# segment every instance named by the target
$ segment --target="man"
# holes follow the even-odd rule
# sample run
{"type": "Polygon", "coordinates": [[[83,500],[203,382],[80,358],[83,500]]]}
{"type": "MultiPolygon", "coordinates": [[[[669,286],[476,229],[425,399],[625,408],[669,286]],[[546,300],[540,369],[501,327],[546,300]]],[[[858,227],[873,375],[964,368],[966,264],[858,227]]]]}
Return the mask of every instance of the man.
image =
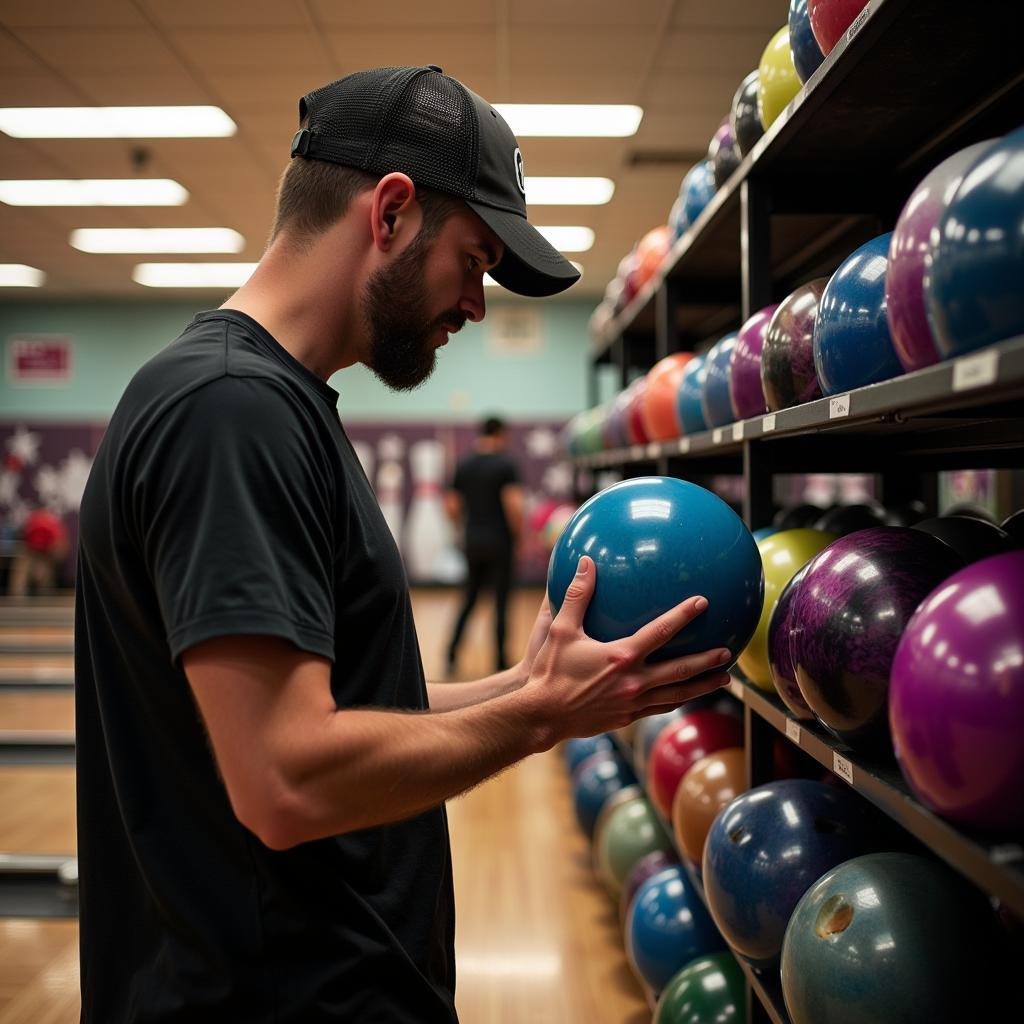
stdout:
{"type": "Polygon", "coordinates": [[[218,310],[204,313],[133,378],[111,420],[84,496],[76,616],[76,676],[83,1020],[92,1024],[187,1022],[421,1024],[455,1021],[452,890],[444,801],[517,760],[569,736],[601,732],[707,691],[723,679],[679,683],[718,664],[719,651],[652,667],[643,658],[699,611],[694,597],[627,640],[606,646],[586,638],[580,627],[595,575],[586,558],[554,624],[542,610],[522,662],[505,673],[461,685],[428,689],[424,682],[402,561],[340,421],[329,376],[360,361],[396,389],[413,387],[431,372],[437,348],[466,321],[484,317],[483,273],[524,294],[547,295],[570,285],[577,275],[526,222],[521,160],[511,131],[484,101],[432,67],[379,69],[349,76],[305,96],[270,244],[252,278],[218,310]]]}
{"type": "Polygon", "coordinates": [[[485,583],[493,589],[495,597],[495,665],[498,672],[507,669],[506,652],[506,607],[512,580],[514,547],[521,533],[523,514],[523,496],[516,464],[506,451],[505,425],[498,417],[488,417],[481,425],[474,451],[458,463],[451,488],[446,493],[447,512],[454,523],[464,525],[467,578],[463,604],[456,622],[448,649],[447,666],[449,677],[455,672],[458,648],[464,628],[485,583]]]}

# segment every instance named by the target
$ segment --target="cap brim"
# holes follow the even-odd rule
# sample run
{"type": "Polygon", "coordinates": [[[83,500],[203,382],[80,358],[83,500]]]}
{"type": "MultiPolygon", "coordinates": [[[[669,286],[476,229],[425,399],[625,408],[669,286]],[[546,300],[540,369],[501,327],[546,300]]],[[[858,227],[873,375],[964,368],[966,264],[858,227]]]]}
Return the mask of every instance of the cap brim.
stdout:
{"type": "Polygon", "coordinates": [[[489,275],[502,286],[515,293],[535,297],[549,296],[562,292],[579,280],[580,272],[563,256],[522,216],[467,200],[467,204],[495,233],[504,243],[505,253],[497,267],[489,275]]]}

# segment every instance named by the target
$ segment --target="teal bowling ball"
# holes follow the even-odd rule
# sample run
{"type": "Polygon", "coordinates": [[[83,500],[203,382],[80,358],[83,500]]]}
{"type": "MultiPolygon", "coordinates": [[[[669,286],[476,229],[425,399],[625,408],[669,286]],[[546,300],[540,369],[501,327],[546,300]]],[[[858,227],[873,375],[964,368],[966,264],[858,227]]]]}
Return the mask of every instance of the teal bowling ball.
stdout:
{"type": "Polygon", "coordinates": [[[702,595],[710,602],[707,609],[649,657],[649,661],[662,661],[725,646],[731,652],[730,666],[747,644],[757,624],[763,601],[763,574],[760,554],[748,529],[728,505],[711,492],[689,482],[669,477],[641,477],[617,483],[587,500],[570,519],[552,551],[548,575],[548,594],[552,610],[557,615],[583,555],[591,557],[596,565],[596,586],[583,623],[587,635],[604,643],[624,638],[691,596],[702,595]]]}
{"type": "Polygon", "coordinates": [[[932,233],[924,280],[925,301],[929,322],[942,357],[950,358],[1024,333],[1024,128],[1018,128],[984,151],[968,169],[932,233]]]}
{"type": "Polygon", "coordinates": [[[982,895],[946,866],[912,853],[886,852],[857,857],[835,867],[818,880],[797,904],[785,933],[781,969],[784,998],[792,1024],[915,1022],[942,1024],[1004,1020],[1016,997],[1008,990],[1006,966],[997,921],[982,895]]]}
{"type": "Polygon", "coordinates": [[[703,416],[702,399],[706,373],[706,357],[702,354],[694,356],[686,365],[677,393],[676,404],[677,412],[684,436],[702,432],[709,428],[703,416]]]}

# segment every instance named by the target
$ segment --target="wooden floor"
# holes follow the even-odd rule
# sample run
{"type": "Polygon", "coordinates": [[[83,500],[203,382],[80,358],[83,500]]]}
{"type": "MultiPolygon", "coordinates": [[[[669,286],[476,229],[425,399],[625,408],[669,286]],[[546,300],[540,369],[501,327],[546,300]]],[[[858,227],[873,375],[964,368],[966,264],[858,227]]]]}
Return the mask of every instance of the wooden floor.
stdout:
{"type": "MultiPolygon", "coordinates": [[[[623,954],[616,908],[592,875],[588,845],[574,826],[568,784],[559,755],[552,752],[526,761],[449,804],[457,904],[458,1005],[463,1024],[648,1024],[651,1014],[623,954]]],[[[76,1024],[79,1014],[76,922],[0,919],[0,1024],[76,1024]]],[[[74,771],[69,767],[3,767],[0,775],[0,852],[65,853],[75,850],[74,771]]],[[[68,694],[0,691],[0,730],[73,729],[73,698],[68,694]]],[[[414,606],[427,677],[440,679],[449,630],[459,604],[456,592],[427,590],[414,593],[414,606]]],[[[459,677],[470,678],[489,672],[493,658],[490,608],[481,607],[469,623],[460,654],[459,677]]],[[[540,590],[516,593],[509,620],[510,657],[519,653],[540,602],[540,590]]],[[[17,657],[18,672],[67,670],[68,657],[17,657]]]]}

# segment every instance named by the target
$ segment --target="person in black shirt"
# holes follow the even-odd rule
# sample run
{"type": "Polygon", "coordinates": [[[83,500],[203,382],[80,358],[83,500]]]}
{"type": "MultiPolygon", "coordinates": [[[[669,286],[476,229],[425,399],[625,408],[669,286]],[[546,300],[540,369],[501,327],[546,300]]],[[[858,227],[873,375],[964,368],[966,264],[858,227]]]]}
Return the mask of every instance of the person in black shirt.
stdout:
{"type": "Polygon", "coordinates": [[[351,75],[304,97],[269,247],[249,281],[219,309],[203,313],[131,379],[100,445],[82,502],[75,645],[82,1020],[88,1024],[448,1024],[456,1020],[452,880],[444,802],[505,767],[566,737],[611,729],[704,692],[724,680],[684,681],[719,664],[720,651],[653,666],[644,657],[701,610],[693,597],[626,640],[606,645],[586,638],[581,625],[596,573],[585,558],[555,621],[543,606],[522,659],[507,672],[455,686],[425,684],[402,561],[338,416],[338,393],[325,382],[339,369],[363,362],[395,389],[412,388],[433,370],[435,351],[466,321],[484,317],[483,272],[514,291],[541,296],[567,288],[578,275],[527,223],[522,164],[513,133],[486,103],[435,67],[382,69],[351,75]]]}
{"type": "Polygon", "coordinates": [[[459,462],[446,498],[448,514],[456,524],[463,523],[467,573],[464,601],[455,624],[447,655],[448,676],[454,673],[459,645],[466,623],[486,582],[493,589],[495,597],[495,665],[498,672],[508,669],[506,658],[506,633],[507,603],[512,580],[515,545],[521,534],[523,514],[523,497],[516,463],[506,452],[505,424],[498,417],[488,417],[481,425],[474,451],[459,462]]]}

